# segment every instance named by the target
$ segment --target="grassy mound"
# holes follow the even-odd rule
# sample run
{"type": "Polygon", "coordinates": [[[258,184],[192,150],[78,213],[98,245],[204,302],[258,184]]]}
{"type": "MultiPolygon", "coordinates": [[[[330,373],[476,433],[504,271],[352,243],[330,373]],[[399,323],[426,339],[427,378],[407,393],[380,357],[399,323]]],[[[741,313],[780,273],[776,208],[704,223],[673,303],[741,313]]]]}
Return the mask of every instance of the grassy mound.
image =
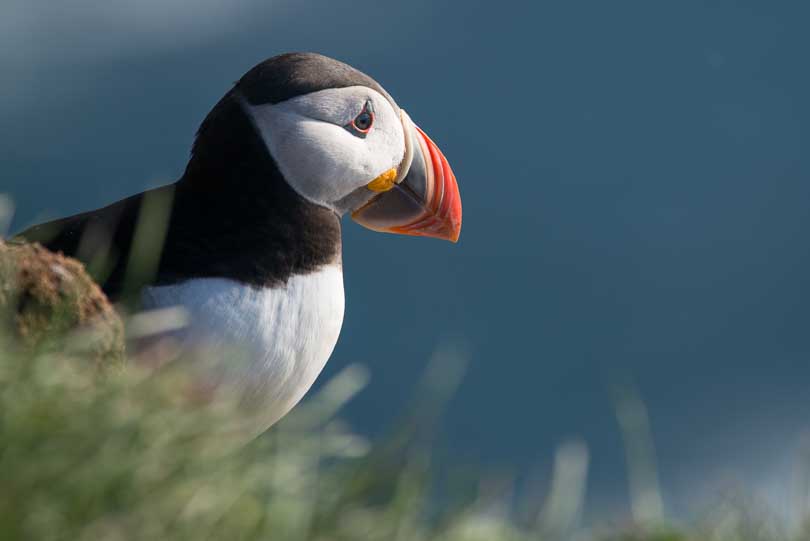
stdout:
{"type": "Polygon", "coordinates": [[[26,349],[58,346],[63,348],[65,344],[61,339],[68,333],[80,332],[83,338],[75,343],[81,345],[82,356],[96,365],[109,365],[122,362],[124,354],[124,334],[122,321],[96,283],[87,275],[82,264],[75,260],[49,251],[38,244],[6,243],[0,240],[0,313],[5,319],[5,332],[10,334],[26,349]]]}

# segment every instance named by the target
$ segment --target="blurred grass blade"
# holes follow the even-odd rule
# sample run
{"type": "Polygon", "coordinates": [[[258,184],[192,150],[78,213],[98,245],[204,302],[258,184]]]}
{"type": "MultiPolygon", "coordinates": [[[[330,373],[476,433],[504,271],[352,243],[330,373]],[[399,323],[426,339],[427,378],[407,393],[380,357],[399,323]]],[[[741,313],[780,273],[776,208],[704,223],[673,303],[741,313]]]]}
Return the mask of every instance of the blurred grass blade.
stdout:
{"type": "Polygon", "coordinates": [[[367,368],[358,364],[351,364],[342,370],[330,380],[311,398],[298,406],[289,418],[285,420],[284,425],[292,423],[301,426],[313,426],[324,423],[334,416],[339,410],[367,385],[370,378],[367,368]]]}
{"type": "Polygon", "coordinates": [[[663,503],[660,490],[654,448],[647,410],[637,391],[630,385],[613,387],[613,396],[617,418],[621,431],[625,447],[631,504],[631,508],[635,522],[642,526],[656,525],[663,521],[663,503]]]}
{"type": "Polygon", "coordinates": [[[431,357],[421,383],[433,398],[441,403],[450,398],[455,392],[463,379],[468,363],[469,353],[464,345],[456,342],[441,344],[431,357]]]}
{"type": "Polygon", "coordinates": [[[130,317],[127,323],[127,337],[131,339],[136,339],[179,330],[184,328],[188,325],[189,317],[188,311],[179,306],[171,307],[140,312],[130,317]]]}
{"type": "Polygon", "coordinates": [[[77,248],[76,258],[84,262],[88,273],[101,285],[105,284],[112,272],[118,259],[121,255],[114,249],[112,241],[112,232],[115,227],[107,227],[114,224],[100,224],[89,223],[82,237],[77,248]]]}
{"type": "Polygon", "coordinates": [[[540,529],[548,539],[560,539],[567,538],[572,534],[583,511],[589,461],[589,454],[587,445],[583,441],[576,440],[559,445],[555,453],[553,470],[550,490],[540,515],[540,529]]]}
{"type": "Polygon", "coordinates": [[[127,263],[124,280],[124,290],[127,297],[131,298],[143,284],[147,283],[156,275],[168,228],[174,193],[172,185],[145,192],[139,214],[127,263]]]}
{"type": "Polygon", "coordinates": [[[13,201],[8,195],[0,193],[0,238],[6,237],[9,231],[10,226],[14,216],[15,207],[13,201]]]}

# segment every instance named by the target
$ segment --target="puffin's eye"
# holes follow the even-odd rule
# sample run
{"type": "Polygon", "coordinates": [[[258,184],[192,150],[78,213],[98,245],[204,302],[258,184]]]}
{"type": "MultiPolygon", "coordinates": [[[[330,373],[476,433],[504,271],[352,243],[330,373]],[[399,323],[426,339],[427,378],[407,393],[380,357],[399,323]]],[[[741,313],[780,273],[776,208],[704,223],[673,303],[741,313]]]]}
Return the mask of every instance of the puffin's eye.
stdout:
{"type": "Polygon", "coordinates": [[[375,116],[370,102],[367,102],[360,114],[351,121],[346,127],[349,131],[360,137],[365,137],[369,132],[373,125],[375,116]]]}
{"type": "Polygon", "coordinates": [[[357,130],[362,132],[366,132],[370,129],[373,122],[373,115],[367,111],[362,111],[354,120],[354,126],[357,130]]]}

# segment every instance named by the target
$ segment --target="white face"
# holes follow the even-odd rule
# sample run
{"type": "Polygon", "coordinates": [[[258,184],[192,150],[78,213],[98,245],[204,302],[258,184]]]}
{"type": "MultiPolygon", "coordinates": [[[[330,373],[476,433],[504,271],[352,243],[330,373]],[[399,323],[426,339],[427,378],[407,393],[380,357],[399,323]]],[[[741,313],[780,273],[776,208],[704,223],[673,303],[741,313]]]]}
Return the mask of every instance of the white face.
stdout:
{"type": "Polygon", "coordinates": [[[286,180],[299,194],[312,202],[339,211],[335,204],[354,191],[364,186],[382,174],[399,166],[405,154],[405,138],[403,125],[399,114],[385,97],[373,89],[361,86],[328,89],[293,98],[280,103],[255,106],[244,104],[286,180]],[[360,114],[373,111],[373,121],[366,133],[358,129],[366,126],[369,116],[360,114]]]}

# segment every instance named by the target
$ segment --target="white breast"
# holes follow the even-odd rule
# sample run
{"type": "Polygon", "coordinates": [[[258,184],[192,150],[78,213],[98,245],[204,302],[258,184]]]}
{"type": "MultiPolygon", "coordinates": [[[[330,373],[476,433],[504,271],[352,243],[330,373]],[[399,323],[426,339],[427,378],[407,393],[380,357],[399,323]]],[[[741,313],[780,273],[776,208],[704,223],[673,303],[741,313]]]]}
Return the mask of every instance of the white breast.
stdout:
{"type": "Polygon", "coordinates": [[[329,358],[338,339],[344,314],[344,297],[342,273],[340,265],[332,265],[312,273],[292,276],[285,285],[274,288],[255,288],[232,280],[212,278],[190,280],[176,285],[145,288],[143,295],[145,308],[184,307],[190,316],[190,326],[180,335],[186,344],[203,345],[213,360],[212,366],[205,368],[206,376],[217,385],[226,384],[232,387],[252,406],[260,408],[262,429],[268,427],[287,413],[304,395],[311,386],[329,358]]]}

